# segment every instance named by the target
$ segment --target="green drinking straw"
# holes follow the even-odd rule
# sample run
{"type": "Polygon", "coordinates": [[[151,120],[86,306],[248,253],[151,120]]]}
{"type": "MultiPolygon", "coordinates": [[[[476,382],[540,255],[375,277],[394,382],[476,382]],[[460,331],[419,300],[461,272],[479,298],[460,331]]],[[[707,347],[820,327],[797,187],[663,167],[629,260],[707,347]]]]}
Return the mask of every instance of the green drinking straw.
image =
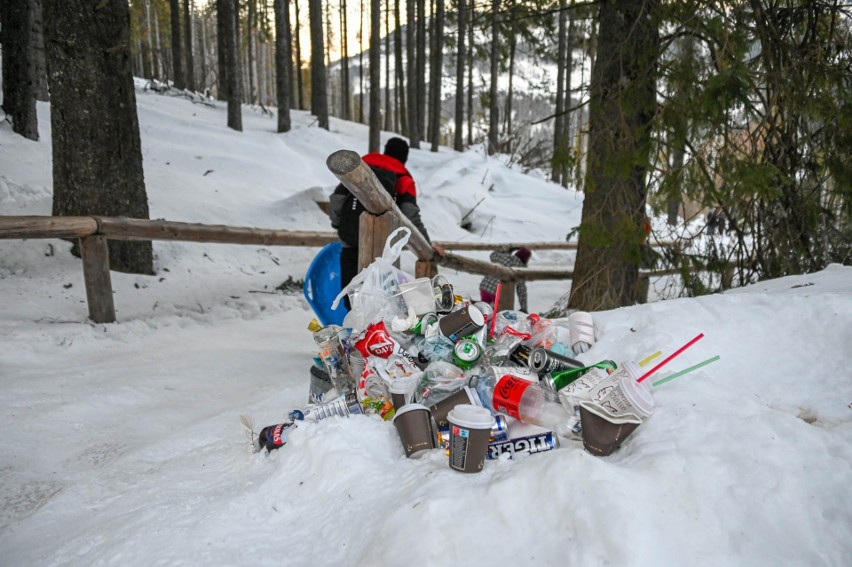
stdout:
{"type": "Polygon", "coordinates": [[[710,364],[720,359],[720,355],[716,355],[716,356],[690,367],[683,370],[670,375],[652,384],[655,387],[659,385],[663,384],[688,373],[705,366],[710,364]]]}

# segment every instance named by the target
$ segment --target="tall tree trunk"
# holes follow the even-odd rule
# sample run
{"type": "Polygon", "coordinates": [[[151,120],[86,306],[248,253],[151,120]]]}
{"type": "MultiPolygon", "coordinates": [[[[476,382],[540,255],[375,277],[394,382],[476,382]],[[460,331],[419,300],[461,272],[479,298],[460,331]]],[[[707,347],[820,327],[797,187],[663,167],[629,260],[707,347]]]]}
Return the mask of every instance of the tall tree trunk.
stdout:
{"type": "Polygon", "coordinates": [[[217,100],[228,101],[228,88],[229,82],[227,74],[228,72],[228,61],[227,57],[228,47],[228,30],[227,26],[228,10],[227,0],[216,0],[217,8],[217,18],[216,22],[217,30],[217,61],[218,65],[217,84],[217,100]]]}
{"type": "Polygon", "coordinates": [[[42,0],[33,0],[33,34],[32,38],[33,48],[33,58],[35,89],[35,95],[37,100],[46,102],[49,101],[49,92],[48,88],[42,17],[42,0]]]}
{"type": "Polygon", "coordinates": [[[317,117],[319,127],[328,130],[329,126],[326,69],[324,58],[323,17],[322,0],[309,0],[309,10],[311,45],[311,113],[317,117]]]}
{"type": "Polygon", "coordinates": [[[436,0],[435,5],[434,29],[430,68],[431,74],[430,97],[431,101],[429,114],[432,134],[431,147],[432,152],[438,152],[440,142],[442,90],[443,68],[443,39],[444,17],[444,0],[436,0]]]}
{"type": "Polygon", "coordinates": [[[291,129],[291,120],[290,111],[292,76],[292,62],[290,22],[289,11],[289,0],[274,0],[275,22],[275,41],[276,45],[275,60],[278,115],[278,133],[286,132],[291,129]]]}
{"type": "Polygon", "coordinates": [[[182,60],[182,51],[180,33],[180,13],[179,0],[169,0],[170,12],[172,65],[173,71],[173,82],[175,88],[181,90],[185,88],[182,60]]]}
{"type": "Polygon", "coordinates": [[[385,0],[385,47],[384,51],[385,71],[386,83],[385,81],[384,128],[387,131],[393,131],[395,127],[394,122],[395,116],[391,99],[392,82],[393,80],[390,71],[390,62],[391,58],[390,47],[390,6],[391,0],[385,0]]]}
{"type": "MultiPolygon", "coordinates": [[[[248,6],[246,28],[247,38],[246,47],[248,62],[247,68],[248,80],[248,103],[255,104],[258,100],[256,59],[255,55],[256,33],[257,23],[256,6],[254,0],[248,0],[248,6]]],[[[237,1],[239,6],[239,0],[237,1]]],[[[239,23],[239,17],[237,21],[239,23]]]]}
{"type": "Polygon", "coordinates": [[[38,131],[36,101],[36,84],[33,42],[33,24],[35,16],[34,4],[32,0],[17,0],[13,2],[6,0],[2,14],[3,80],[3,108],[12,120],[13,131],[31,140],[38,140],[38,131]]]}
{"type": "Polygon", "coordinates": [[[371,0],[370,15],[369,92],[369,129],[368,152],[378,152],[380,148],[381,114],[381,61],[380,44],[381,26],[380,22],[381,10],[380,0],[371,0]]]}
{"type": "Polygon", "coordinates": [[[454,121],[454,150],[461,152],[464,148],[463,138],[464,118],[464,78],[466,55],[465,41],[468,9],[465,4],[465,0],[457,0],[458,20],[456,64],[455,112],[454,121]]]}
{"type": "Polygon", "coordinates": [[[148,53],[150,60],[151,77],[156,79],[160,77],[159,65],[155,51],[155,47],[153,39],[153,32],[151,22],[151,11],[150,0],[145,0],[146,24],[146,36],[148,53]]]}
{"type": "Polygon", "coordinates": [[[345,120],[351,120],[351,94],[349,64],[348,43],[348,25],[347,0],[341,0],[340,10],[341,26],[341,77],[342,81],[341,88],[341,118],[345,120]]]}
{"type": "Polygon", "coordinates": [[[425,131],[426,99],[426,28],[425,5],[426,0],[416,0],[417,12],[417,39],[416,43],[417,49],[416,55],[417,79],[417,114],[418,124],[417,126],[418,138],[416,145],[412,144],[411,147],[420,149],[420,140],[424,137],[425,131]]]}
{"type": "Polygon", "coordinates": [[[573,58],[573,50],[575,39],[575,18],[573,10],[568,13],[568,27],[566,43],[565,76],[564,90],[565,112],[563,120],[562,137],[562,146],[564,153],[564,158],[561,171],[561,184],[567,188],[570,180],[570,172],[569,165],[571,164],[572,148],[572,122],[573,112],[570,111],[573,105],[573,99],[571,98],[572,88],[573,58]]]}
{"type": "Polygon", "coordinates": [[[474,24],[476,16],[475,4],[475,0],[469,0],[470,11],[469,9],[468,42],[467,67],[468,72],[467,77],[468,82],[467,95],[467,110],[466,114],[467,118],[467,147],[473,146],[473,95],[474,91],[473,86],[473,73],[475,53],[475,47],[474,42],[475,38],[474,31],[474,24]]]}
{"type": "Polygon", "coordinates": [[[404,66],[402,54],[403,50],[403,43],[401,27],[401,11],[400,0],[394,0],[395,9],[394,14],[395,19],[394,42],[396,78],[396,98],[398,101],[398,123],[401,131],[404,136],[408,136],[408,126],[406,100],[406,86],[404,72],[404,66]]]}
{"type": "Polygon", "coordinates": [[[333,81],[330,71],[332,63],[331,56],[331,51],[333,47],[334,35],[332,21],[331,0],[325,0],[324,7],[325,12],[324,21],[326,26],[324,39],[325,43],[326,90],[328,99],[327,106],[332,116],[337,103],[335,99],[339,86],[339,80],[333,81]]]}
{"type": "Polygon", "coordinates": [[[295,34],[294,32],[296,55],[296,71],[297,93],[297,102],[299,110],[304,110],[305,106],[302,67],[302,60],[300,34],[299,0],[294,0],[295,34]]]}
{"type": "MultiPolygon", "coordinates": [[[[130,65],[128,3],[119,1],[96,4],[88,0],[44,0],[44,26],[49,78],[52,94],[53,214],[78,216],[99,215],[148,219],[149,215],[143,172],[141,146],[133,80],[130,65]]],[[[109,245],[110,269],[141,274],[153,274],[152,242],[111,241],[109,245]]]]}
{"type": "Polygon", "coordinates": [[[491,155],[495,153],[499,150],[499,115],[498,92],[499,62],[499,46],[500,0],[492,0],[492,33],[491,42],[490,65],[489,116],[488,154],[491,155]]]}
{"type": "Polygon", "coordinates": [[[506,145],[505,150],[508,154],[513,152],[513,146],[512,141],[514,138],[512,129],[513,83],[517,42],[516,23],[516,13],[514,0],[512,1],[509,11],[511,20],[509,27],[510,31],[509,36],[509,56],[508,79],[508,86],[505,107],[505,129],[506,145]]]}
{"type": "Polygon", "coordinates": [[[406,36],[406,63],[408,79],[407,88],[409,137],[410,147],[419,149],[420,133],[418,129],[419,121],[417,114],[418,108],[418,97],[417,92],[418,79],[417,74],[415,46],[416,36],[416,27],[415,0],[406,0],[407,13],[406,36]]]}
{"type": "Polygon", "coordinates": [[[228,112],[227,123],[228,127],[238,131],[242,131],[241,107],[242,99],[242,75],[238,48],[239,44],[238,33],[238,0],[218,0],[219,8],[219,16],[223,21],[223,47],[225,54],[225,76],[227,80],[227,90],[228,112]]]}
{"type": "Polygon", "coordinates": [[[651,125],[656,109],[656,64],[659,47],[659,3],[655,0],[601,0],[599,7],[599,56],[592,73],[590,89],[590,141],[581,227],[569,307],[586,311],[605,310],[636,303],[641,299],[637,286],[647,191],[646,174],[650,166],[651,125]]]}
{"type": "Polygon", "coordinates": [[[196,21],[201,31],[200,36],[200,82],[197,86],[202,92],[206,92],[209,84],[207,74],[208,72],[207,61],[209,53],[209,49],[207,37],[207,15],[203,9],[200,16],[196,21]]]}
{"type": "Polygon", "coordinates": [[[359,27],[358,42],[359,40],[359,103],[358,122],[363,124],[365,122],[364,115],[364,102],[365,80],[363,56],[364,54],[364,8],[364,0],[360,0],[359,27]]]}
{"type": "Polygon", "coordinates": [[[190,4],[190,0],[184,0],[183,9],[184,7],[184,48],[186,63],[186,88],[192,91],[196,91],[196,85],[194,69],[193,48],[193,37],[192,28],[193,16],[190,4]]]}
{"type": "Polygon", "coordinates": [[[566,66],[566,45],[567,19],[566,0],[560,0],[558,18],[557,78],[553,140],[552,171],[551,180],[556,183],[561,183],[564,169],[563,164],[565,157],[565,149],[563,144],[565,119],[564,113],[565,107],[565,94],[564,90],[566,66]]]}

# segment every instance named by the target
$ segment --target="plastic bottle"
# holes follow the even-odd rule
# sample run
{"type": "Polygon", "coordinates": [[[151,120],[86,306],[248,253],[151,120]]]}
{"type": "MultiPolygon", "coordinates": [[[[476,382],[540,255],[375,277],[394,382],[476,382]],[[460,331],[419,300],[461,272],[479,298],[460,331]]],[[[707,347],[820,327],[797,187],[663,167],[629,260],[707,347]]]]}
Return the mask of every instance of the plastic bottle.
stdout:
{"type": "Polygon", "coordinates": [[[310,405],[302,409],[292,410],[288,416],[291,421],[300,421],[304,420],[313,421],[318,421],[332,416],[349,417],[349,416],[363,413],[355,392],[351,392],[339,397],[323,403],[314,405],[310,405]]]}
{"type": "Polygon", "coordinates": [[[570,437],[573,424],[571,416],[553,393],[537,384],[516,376],[505,375],[496,380],[489,376],[479,376],[473,385],[484,406],[497,412],[506,414],[522,422],[550,429],[563,436],[570,437]]]}

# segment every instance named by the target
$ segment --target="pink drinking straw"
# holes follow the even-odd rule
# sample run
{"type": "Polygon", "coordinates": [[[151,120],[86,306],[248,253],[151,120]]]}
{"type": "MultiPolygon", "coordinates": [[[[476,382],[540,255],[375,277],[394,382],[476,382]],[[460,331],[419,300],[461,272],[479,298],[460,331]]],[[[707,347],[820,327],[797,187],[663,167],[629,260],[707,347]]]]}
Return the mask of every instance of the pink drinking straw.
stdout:
{"type": "Polygon", "coordinates": [[[637,379],[637,382],[641,382],[647,378],[680,354],[699,340],[705,336],[701,333],[681,347],[676,351],[637,379]]]}
{"type": "Polygon", "coordinates": [[[498,282],[495,292],[494,311],[493,309],[492,319],[489,332],[489,337],[493,339],[496,323],[496,318],[500,295],[501,289],[501,282],[498,282]]]}

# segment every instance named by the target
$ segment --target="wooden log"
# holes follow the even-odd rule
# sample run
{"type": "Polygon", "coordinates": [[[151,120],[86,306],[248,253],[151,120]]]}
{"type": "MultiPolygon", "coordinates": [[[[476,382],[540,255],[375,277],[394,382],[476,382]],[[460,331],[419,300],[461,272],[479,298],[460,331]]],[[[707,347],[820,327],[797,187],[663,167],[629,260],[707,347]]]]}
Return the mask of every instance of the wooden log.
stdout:
{"type": "MultiPolygon", "coordinates": [[[[390,211],[380,215],[374,215],[364,211],[360,216],[359,231],[359,241],[358,258],[359,272],[368,266],[378,257],[382,256],[387,238],[398,226],[398,220],[390,211]]],[[[399,267],[399,260],[395,264],[399,267]]]]}
{"type": "Polygon", "coordinates": [[[381,214],[387,211],[392,212],[398,219],[399,226],[404,226],[410,229],[412,234],[407,245],[420,260],[431,260],[435,254],[430,244],[410,220],[401,211],[371,170],[355,152],[348,150],[340,150],[330,155],[327,159],[327,166],[330,170],[364,206],[366,210],[374,214],[381,214]]]}
{"type": "Polygon", "coordinates": [[[431,279],[438,273],[437,266],[437,262],[431,261],[417,260],[415,264],[415,277],[418,278],[427,277],[431,279]]]}
{"type": "Polygon", "coordinates": [[[83,238],[96,233],[98,228],[96,220],[92,217],[61,217],[39,216],[0,216],[0,239],[25,239],[48,238],[83,238]]]}
{"type": "Polygon", "coordinates": [[[100,233],[114,240],[163,240],[256,245],[311,246],[323,246],[338,239],[334,232],[297,231],[216,225],[209,225],[158,220],[135,219],[120,217],[96,217],[100,233]]]}
{"type": "MultiPolygon", "coordinates": [[[[433,243],[440,246],[447,250],[487,251],[500,250],[507,250],[521,247],[525,247],[531,250],[577,250],[577,242],[566,242],[562,241],[550,242],[528,242],[498,243],[437,241],[433,243]]],[[[651,243],[652,247],[671,247],[675,245],[675,242],[665,241],[651,243]]]]}
{"type": "Polygon", "coordinates": [[[89,318],[96,323],[111,323],[116,321],[110,275],[108,246],[106,237],[99,235],[80,238],[80,246],[89,313],[89,318]]]}

